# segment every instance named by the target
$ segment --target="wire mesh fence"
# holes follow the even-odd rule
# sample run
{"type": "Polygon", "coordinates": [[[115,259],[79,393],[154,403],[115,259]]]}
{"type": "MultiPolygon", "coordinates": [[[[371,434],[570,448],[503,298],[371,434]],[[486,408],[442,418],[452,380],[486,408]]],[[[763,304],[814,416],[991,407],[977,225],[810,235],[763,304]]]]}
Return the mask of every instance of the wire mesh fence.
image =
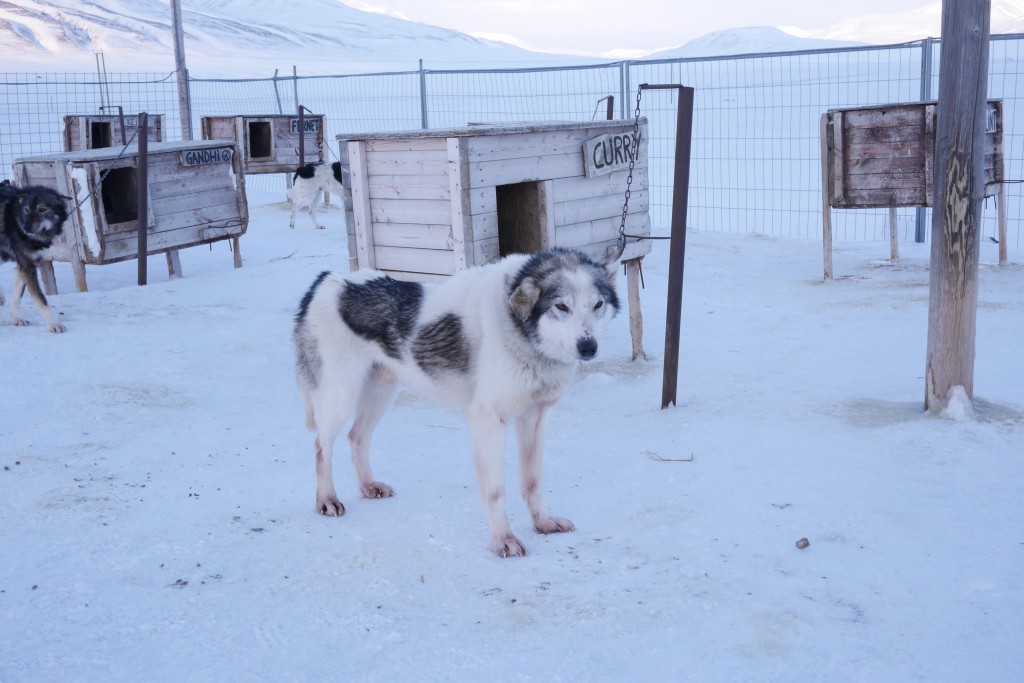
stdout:
{"type": "MultiPolygon", "coordinates": [[[[584,66],[494,70],[432,70],[306,77],[295,74],[259,79],[189,79],[193,136],[198,137],[201,116],[292,113],[299,105],[324,116],[329,158],[337,158],[336,134],[458,127],[469,124],[604,118],[603,98],[614,95],[619,118],[633,118],[638,84],[682,84],[696,88],[688,228],[707,231],[757,233],[783,237],[820,238],[822,221],[819,118],[828,109],[931,100],[938,95],[939,40],[929,39],[908,44],[721,57],[617,62],[584,66]]],[[[175,75],[33,73],[0,75],[0,167],[6,177],[15,158],[60,151],[63,115],[96,113],[101,105],[121,105],[125,112],[165,113],[165,140],[181,139],[175,75]]],[[[1005,169],[1009,244],[1021,247],[1024,204],[1019,180],[1024,178],[1024,124],[1020,93],[1023,35],[993,36],[990,49],[989,97],[1003,99],[1005,169]]],[[[673,90],[644,91],[639,110],[649,121],[648,151],[652,223],[655,231],[667,231],[671,214],[676,104],[673,90]]],[[[833,231],[837,240],[887,240],[891,229],[887,209],[833,211],[833,231]]],[[[930,216],[927,210],[899,209],[896,229],[902,241],[927,236],[930,216]]],[[[249,177],[250,188],[283,191],[283,175],[249,177]]],[[[982,234],[996,236],[994,201],[986,204],[982,234]]]]}

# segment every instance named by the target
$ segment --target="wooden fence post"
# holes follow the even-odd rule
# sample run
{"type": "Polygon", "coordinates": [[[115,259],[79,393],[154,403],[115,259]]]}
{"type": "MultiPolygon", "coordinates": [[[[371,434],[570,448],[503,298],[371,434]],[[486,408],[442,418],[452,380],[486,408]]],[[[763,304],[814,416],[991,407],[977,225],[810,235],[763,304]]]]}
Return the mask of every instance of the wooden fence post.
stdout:
{"type": "Polygon", "coordinates": [[[974,396],[974,368],[979,266],[979,227],[985,186],[984,165],[985,114],[987,101],[987,77],[991,1],[942,0],[941,64],[934,176],[934,202],[930,267],[930,287],[926,374],[925,409],[937,413],[946,407],[955,388],[961,386],[971,400],[974,396]]]}

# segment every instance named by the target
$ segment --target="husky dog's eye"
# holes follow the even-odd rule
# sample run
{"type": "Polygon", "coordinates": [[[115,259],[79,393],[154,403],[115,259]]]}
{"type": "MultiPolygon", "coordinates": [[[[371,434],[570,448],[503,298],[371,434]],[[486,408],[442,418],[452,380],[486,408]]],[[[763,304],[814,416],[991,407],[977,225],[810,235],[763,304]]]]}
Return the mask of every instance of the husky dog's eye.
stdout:
{"type": "Polygon", "coordinates": [[[594,310],[599,310],[604,304],[603,300],[599,300],[594,306],[594,310]]]}
{"type": "Polygon", "coordinates": [[[559,303],[555,304],[555,306],[558,310],[568,314],[569,311],[569,307],[563,303],[559,303]]]}

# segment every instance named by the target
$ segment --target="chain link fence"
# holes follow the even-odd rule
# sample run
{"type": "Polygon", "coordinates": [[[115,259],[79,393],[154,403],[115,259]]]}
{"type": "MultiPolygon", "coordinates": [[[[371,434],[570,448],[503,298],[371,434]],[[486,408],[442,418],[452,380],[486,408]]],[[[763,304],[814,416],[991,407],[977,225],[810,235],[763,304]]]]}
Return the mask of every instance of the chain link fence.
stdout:
{"type": "MultiPolygon", "coordinates": [[[[295,74],[259,79],[189,79],[193,135],[198,138],[201,116],[296,112],[298,104],[324,116],[330,159],[337,158],[336,134],[456,127],[467,124],[590,119],[606,115],[601,98],[614,95],[618,118],[632,118],[640,84],[682,84],[696,88],[688,228],[706,231],[748,233],[808,239],[821,237],[821,188],[819,118],[827,109],[936,99],[938,92],[939,40],[929,39],[907,44],[707,58],[629,61],[584,66],[494,70],[434,70],[306,77],[295,74]]],[[[144,112],[165,114],[165,140],[182,138],[175,75],[34,73],[0,75],[0,171],[6,177],[15,158],[60,151],[63,115],[98,113],[100,105],[121,105],[126,113],[144,112]]],[[[993,36],[990,51],[989,96],[1004,101],[1004,153],[1006,161],[1008,232],[1010,246],[1021,246],[1024,124],[1020,93],[1023,35],[993,36]]],[[[666,232],[670,223],[677,105],[673,91],[644,91],[639,110],[649,119],[651,215],[655,232],[666,232]]],[[[832,227],[837,240],[888,240],[888,210],[834,210],[832,227]]],[[[930,217],[927,209],[899,209],[896,228],[902,241],[928,237],[930,217]]],[[[284,193],[284,176],[249,176],[251,188],[284,193]]],[[[984,212],[983,235],[995,238],[996,206],[989,200],[984,212]]]]}

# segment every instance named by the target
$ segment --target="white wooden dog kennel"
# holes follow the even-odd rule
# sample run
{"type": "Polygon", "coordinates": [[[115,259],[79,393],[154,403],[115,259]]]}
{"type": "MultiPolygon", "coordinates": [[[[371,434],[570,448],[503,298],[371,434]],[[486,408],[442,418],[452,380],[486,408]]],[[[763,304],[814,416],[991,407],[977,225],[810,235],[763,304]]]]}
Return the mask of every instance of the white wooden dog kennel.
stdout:
{"type": "Polygon", "coordinates": [[[307,114],[301,120],[297,114],[281,115],[253,115],[207,116],[201,118],[201,133],[204,140],[226,140],[235,142],[242,155],[242,166],[245,173],[257,174],[274,173],[291,173],[304,163],[322,163],[324,159],[323,139],[324,133],[324,115],[307,114]],[[300,162],[300,138],[303,149],[303,158],[300,162]]]}
{"type": "MultiPolygon", "coordinates": [[[[78,291],[87,291],[85,264],[109,264],[137,257],[139,148],[132,146],[122,156],[120,148],[97,149],[17,159],[12,166],[12,181],[19,186],[34,184],[48,186],[70,198],[73,210],[65,223],[63,233],[51,249],[51,260],[71,263],[78,291]]],[[[233,240],[235,267],[240,267],[239,238],[247,230],[248,212],[240,156],[232,143],[220,141],[187,141],[149,144],[147,158],[148,174],[147,250],[151,255],[227,239],[233,240]]]]}
{"type": "MultiPolygon", "coordinates": [[[[140,117],[136,114],[126,114],[122,116],[115,114],[74,114],[63,116],[63,150],[67,152],[112,147],[122,147],[137,135],[140,117]]],[[[163,142],[164,118],[163,114],[148,114],[148,141],[163,142]]]]}
{"type": "MultiPolygon", "coordinates": [[[[465,268],[490,262],[508,253],[536,251],[555,246],[578,248],[599,259],[618,237],[627,178],[633,121],[595,121],[464,126],[460,128],[338,136],[341,161],[351,181],[345,188],[351,269],[376,268],[403,279],[439,280],[465,268]]],[[[647,120],[642,118],[639,152],[635,161],[625,232],[630,235],[650,236],[648,179],[647,120]]],[[[622,260],[636,259],[650,252],[651,241],[629,239],[622,260]]]]}

